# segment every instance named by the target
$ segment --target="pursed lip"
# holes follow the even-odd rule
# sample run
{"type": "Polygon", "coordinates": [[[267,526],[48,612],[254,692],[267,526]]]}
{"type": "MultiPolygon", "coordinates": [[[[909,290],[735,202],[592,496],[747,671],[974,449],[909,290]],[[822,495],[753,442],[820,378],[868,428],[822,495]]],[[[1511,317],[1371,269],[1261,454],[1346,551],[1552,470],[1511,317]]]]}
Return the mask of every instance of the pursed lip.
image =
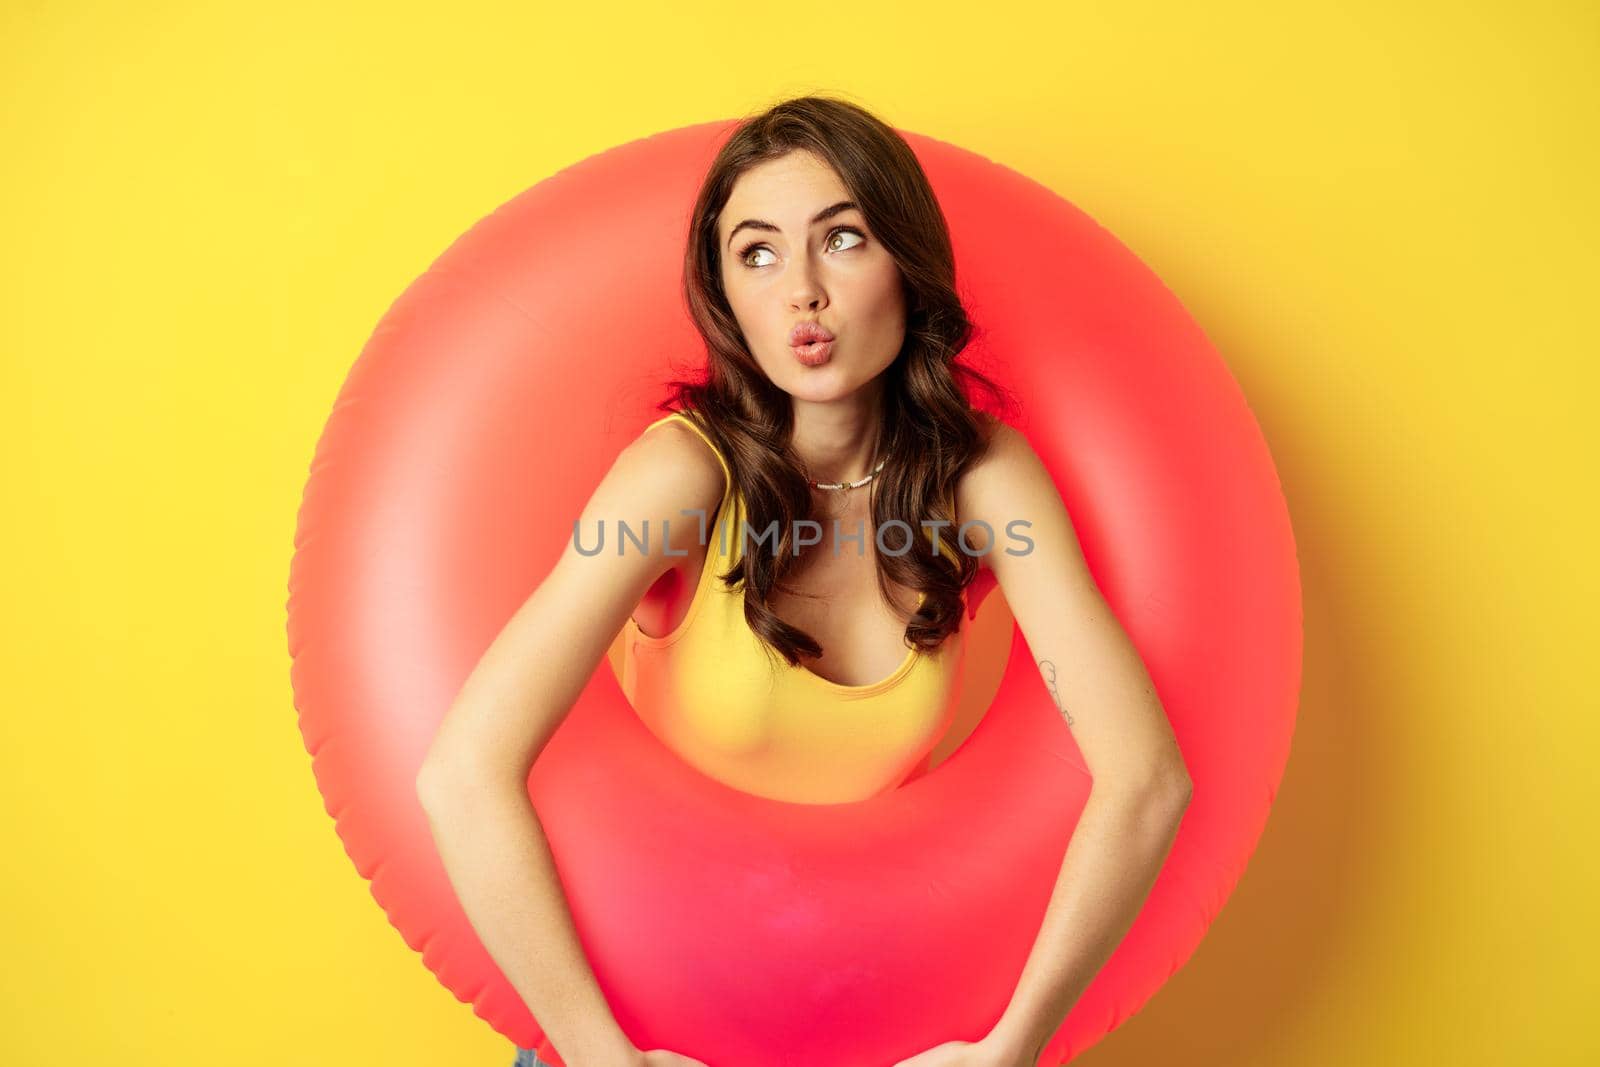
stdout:
{"type": "Polygon", "coordinates": [[[792,327],[789,336],[789,343],[791,347],[797,347],[820,341],[832,341],[836,338],[830,331],[816,322],[808,321],[799,323],[792,327]]]}

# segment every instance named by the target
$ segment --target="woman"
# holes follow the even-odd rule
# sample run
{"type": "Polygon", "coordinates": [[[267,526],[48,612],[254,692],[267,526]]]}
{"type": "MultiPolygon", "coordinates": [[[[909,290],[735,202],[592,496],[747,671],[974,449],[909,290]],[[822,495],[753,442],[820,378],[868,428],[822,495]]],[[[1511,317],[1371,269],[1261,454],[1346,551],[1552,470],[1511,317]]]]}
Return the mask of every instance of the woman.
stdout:
{"type": "MultiPolygon", "coordinates": [[[[739,125],[713,162],[694,208],[685,265],[686,299],[710,354],[706,380],[677,383],[668,413],[623,449],[587,504],[572,545],[483,656],[444,720],[417,782],[443,861],[475,930],[570,1067],[700,1064],[671,1050],[638,1050],[615,1023],[580,947],[543,832],[526,793],[527,772],[609,648],[633,707],[665,743],[704,772],[750,792],[811,803],[859,799],[898,787],[921,770],[949,720],[961,676],[963,593],[985,568],[998,583],[1095,778],[1033,951],[1005,1013],[979,1042],[948,1041],[895,1067],[1030,1066],[1134,919],[1170,846],[1189,795],[1188,776],[1147,672],[1089,576],[1066,510],[1047,472],[1021,434],[973,408],[966,387],[991,383],[954,361],[969,337],[945,221],[913,151],[890,127],[851,103],[815,96],[788,100],[739,125]],[[619,553],[578,550],[605,521],[669,533],[619,553]],[[999,541],[1023,523],[1023,541],[999,541]]],[[[518,1049],[517,1065],[544,1064],[532,1050],[518,1049]]]]}

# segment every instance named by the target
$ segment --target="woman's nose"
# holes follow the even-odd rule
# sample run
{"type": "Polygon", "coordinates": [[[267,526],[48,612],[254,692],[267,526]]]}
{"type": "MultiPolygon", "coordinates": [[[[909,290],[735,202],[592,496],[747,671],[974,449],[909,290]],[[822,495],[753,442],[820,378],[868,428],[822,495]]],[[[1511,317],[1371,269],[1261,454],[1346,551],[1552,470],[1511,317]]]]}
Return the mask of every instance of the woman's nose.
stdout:
{"type": "Polygon", "coordinates": [[[797,262],[789,300],[794,309],[816,310],[826,305],[826,296],[816,276],[814,269],[805,260],[797,262]]]}

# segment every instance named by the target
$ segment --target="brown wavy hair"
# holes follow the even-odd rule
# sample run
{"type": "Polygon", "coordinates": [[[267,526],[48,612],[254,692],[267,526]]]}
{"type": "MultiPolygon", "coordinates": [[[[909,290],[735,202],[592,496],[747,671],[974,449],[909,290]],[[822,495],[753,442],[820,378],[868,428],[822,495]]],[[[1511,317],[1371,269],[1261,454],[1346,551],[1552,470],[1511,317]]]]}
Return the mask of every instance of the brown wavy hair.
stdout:
{"type": "MultiPolygon", "coordinates": [[[[831,165],[900,270],[907,309],[906,341],[884,375],[880,456],[888,461],[869,489],[872,530],[898,518],[920,534],[902,556],[877,552],[879,586],[889,603],[890,582],[927,594],[922,609],[910,616],[905,633],[908,646],[930,652],[961,626],[962,592],[978,572],[975,558],[966,552],[936,553],[923,521],[945,520],[939,541],[948,546],[956,534],[955,489],[961,474],[984,453],[992,428],[970,398],[975,389],[1003,399],[1005,394],[993,381],[956,359],[975,332],[956,291],[954,258],[948,227],[926,175],[909,145],[893,128],[854,103],[814,94],[787,99],[741,122],[725,141],[704,178],[691,215],[682,284],[689,311],[709,353],[703,378],[670,382],[671,395],[659,408],[684,412],[713,439],[728,462],[753,538],[777,521],[776,551],[744,551],[740,562],[719,577],[731,591],[742,580],[746,622],[764,643],[795,666],[801,656],[820,657],[822,648],[810,634],[781,620],[768,605],[769,594],[795,565],[793,536],[797,520],[812,519],[812,498],[802,466],[789,444],[793,412],[789,397],[768,378],[749,351],[721,284],[717,221],[738,178],[751,167],[801,149],[810,151],[831,165]]],[[[904,536],[898,527],[883,537],[897,551],[904,536]]]]}

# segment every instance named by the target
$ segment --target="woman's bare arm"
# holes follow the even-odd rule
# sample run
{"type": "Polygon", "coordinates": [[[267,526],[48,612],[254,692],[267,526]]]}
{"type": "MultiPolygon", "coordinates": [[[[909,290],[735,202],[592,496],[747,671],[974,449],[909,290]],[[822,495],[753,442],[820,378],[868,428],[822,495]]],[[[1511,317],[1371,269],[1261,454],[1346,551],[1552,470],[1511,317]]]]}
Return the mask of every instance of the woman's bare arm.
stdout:
{"type": "Polygon", "coordinates": [[[1191,793],[1191,782],[1165,712],[1137,650],[1103,598],[1084,560],[1071,520],[1049,474],[1024,437],[1004,426],[971,477],[963,480],[959,510],[1003,531],[1012,519],[1027,519],[1031,550],[1017,550],[1008,542],[989,553],[990,565],[1039,666],[1042,681],[1077,742],[1094,781],[1067,850],[1039,932],[1010,1001],[986,1041],[1003,1053],[1002,1062],[1035,1065],[1048,1041],[1134,922],[1171,847],[1191,793]]]}
{"type": "MultiPolygon", "coordinates": [[[[447,712],[417,778],[417,789],[446,871],[474,930],[569,1065],[602,1067],[645,1062],[615,1021],[582,950],[544,832],[527,794],[526,781],[535,759],[571,709],[615,636],[651,585],[699,541],[701,521],[681,509],[713,511],[724,492],[724,476],[715,458],[689,430],[670,421],[625,447],[588,502],[580,519],[584,545],[593,546],[602,519],[607,535],[603,552],[585,557],[569,541],[557,563],[488,647],[447,712]],[[649,521],[649,553],[630,542],[618,556],[617,521],[625,520],[636,533],[649,521]],[[666,554],[661,531],[670,519],[672,556],[666,554]]],[[[574,517],[551,515],[550,522],[570,523],[574,517]]]]}

